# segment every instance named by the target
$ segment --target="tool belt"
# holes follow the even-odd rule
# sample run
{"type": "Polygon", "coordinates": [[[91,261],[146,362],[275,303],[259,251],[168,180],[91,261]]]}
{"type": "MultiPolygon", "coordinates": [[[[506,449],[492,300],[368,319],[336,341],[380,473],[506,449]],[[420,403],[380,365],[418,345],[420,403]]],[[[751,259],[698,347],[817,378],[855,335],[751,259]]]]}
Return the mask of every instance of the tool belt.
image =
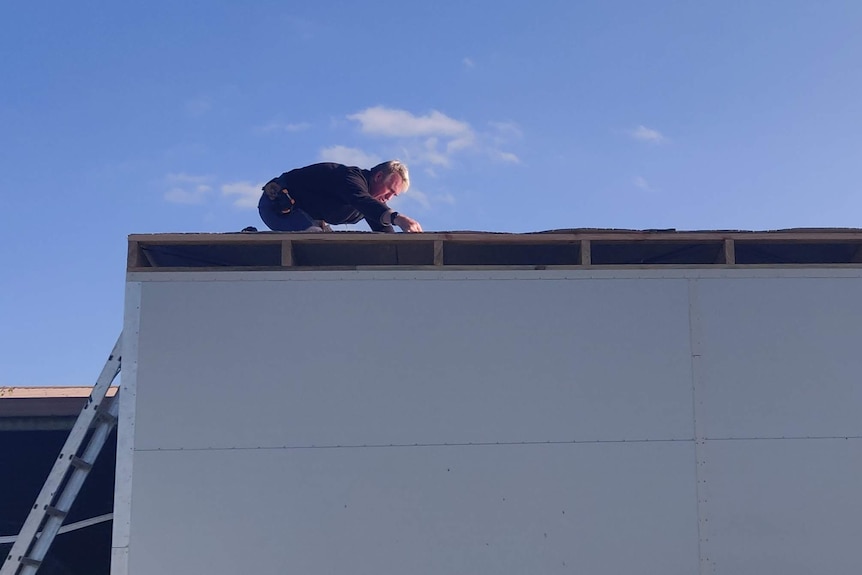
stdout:
{"type": "Polygon", "coordinates": [[[262,189],[269,199],[275,203],[277,211],[284,215],[288,214],[295,208],[295,201],[290,195],[287,189],[281,186],[277,179],[273,179],[264,185],[262,189]]]}

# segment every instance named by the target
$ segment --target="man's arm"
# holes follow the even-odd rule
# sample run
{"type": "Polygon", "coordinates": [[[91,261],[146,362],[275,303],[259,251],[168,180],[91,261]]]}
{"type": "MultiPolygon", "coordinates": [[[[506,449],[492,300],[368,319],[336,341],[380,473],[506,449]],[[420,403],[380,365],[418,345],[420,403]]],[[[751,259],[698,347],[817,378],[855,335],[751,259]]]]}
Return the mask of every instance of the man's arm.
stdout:
{"type": "Polygon", "coordinates": [[[340,199],[361,213],[372,230],[394,232],[389,226],[389,222],[382,219],[389,210],[386,205],[370,195],[367,182],[358,168],[349,168],[342,185],[333,191],[339,195],[340,199]]]}
{"type": "Polygon", "coordinates": [[[389,224],[393,226],[397,225],[399,227],[405,232],[423,232],[422,228],[419,222],[407,216],[394,211],[391,211],[384,215],[384,219],[388,219],[389,224]]]}
{"type": "Polygon", "coordinates": [[[422,232],[421,225],[415,220],[392,211],[386,204],[372,197],[368,189],[368,184],[361,171],[357,169],[349,169],[344,185],[340,190],[342,199],[361,213],[372,230],[377,231],[395,232],[390,226],[396,225],[406,232],[422,232]]]}

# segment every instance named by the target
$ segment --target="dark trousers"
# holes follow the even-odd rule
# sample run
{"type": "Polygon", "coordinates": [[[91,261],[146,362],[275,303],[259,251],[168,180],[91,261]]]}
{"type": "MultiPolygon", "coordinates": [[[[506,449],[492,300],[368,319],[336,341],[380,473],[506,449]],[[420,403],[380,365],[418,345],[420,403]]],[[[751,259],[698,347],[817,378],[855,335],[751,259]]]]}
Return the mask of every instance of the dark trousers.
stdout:
{"type": "Polygon", "coordinates": [[[259,201],[258,208],[261,219],[272,231],[303,231],[314,232],[323,230],[318,221],[313,220],[309,215],[300,208],[294,207],[289,214],[282,214],[275,202],[269,199],[264,192],[259,201]]]}

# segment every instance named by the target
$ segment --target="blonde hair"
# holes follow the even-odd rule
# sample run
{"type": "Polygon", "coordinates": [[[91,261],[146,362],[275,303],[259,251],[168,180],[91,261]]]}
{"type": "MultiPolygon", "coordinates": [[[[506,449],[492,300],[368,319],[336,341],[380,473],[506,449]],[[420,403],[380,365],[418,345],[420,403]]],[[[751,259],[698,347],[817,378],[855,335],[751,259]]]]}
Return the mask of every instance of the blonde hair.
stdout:
{"type": "Polygon", "coordinates": [[[402,192],[406,192],[410,184],[408,169],[405,164],[398,160],[391,160],[379,164],[370,169],[372,177],[378,172],[382,172],[387,179],[392,174],[396,174],[400,176],[403,182],[403,187],[402,192]]]}

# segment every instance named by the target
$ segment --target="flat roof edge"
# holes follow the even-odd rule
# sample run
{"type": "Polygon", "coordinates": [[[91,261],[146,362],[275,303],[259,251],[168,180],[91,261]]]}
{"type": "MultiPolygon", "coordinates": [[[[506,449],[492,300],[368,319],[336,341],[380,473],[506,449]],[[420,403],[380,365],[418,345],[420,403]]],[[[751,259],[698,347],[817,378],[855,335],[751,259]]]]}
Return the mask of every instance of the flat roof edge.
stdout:
{"type": "MultiPolygon", "coordinates": [[[[47,387],[33,387],[27,386],[13,387],[5,386],[0,388],[0,420],[44,418],[75,418],[83,407],[93,388],[81,386],[47,387]]],[[[107,396],[114,396],[118,390],[118,386],[112,386],[108,391],[107,396]]]]}
{"type": "Polygon", "coordinates": [[[548,267],[723,265],[841,265],[862,266],[862,228],[800,228],[764,231],[718,230],[697,231],[592,229],[587,228],[526,233],[455,232],[405,233],[349,232],[314,233],[272,232],[129,234],[127,271],[225,269],[353,269],[373,267],[416,267],[498,269],[521,267],[544,269],[548,267]]]}

